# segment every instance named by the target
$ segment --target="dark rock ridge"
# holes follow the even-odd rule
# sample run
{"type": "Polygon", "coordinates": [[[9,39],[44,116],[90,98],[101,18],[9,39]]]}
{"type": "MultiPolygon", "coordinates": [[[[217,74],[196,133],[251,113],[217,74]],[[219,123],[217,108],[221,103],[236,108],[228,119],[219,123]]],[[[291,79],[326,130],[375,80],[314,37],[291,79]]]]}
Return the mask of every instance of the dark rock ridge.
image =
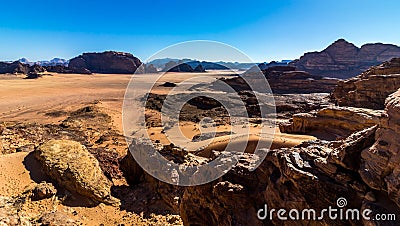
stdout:
{"type": "Polygon", "coordinates": [[[357,77],[344,81],[340,81],[330,97],[340,106],[349,106],[376,109],[384,109],[385,100],[389,95],[397,90],[400,86],[400,58],[395,58],[390,61],[384,63],[378,66],[372,67],[357,77]]]}
{"type": "Polygon", "coordinates": [[[136,71],[142,63],[140,60],[129,53],[118,52],[112,51],[108,51],[100,53],[84,53],[81,55],[70,60],[68,67],[74,73],[85,73],[83,74],[92,73],[117,74],[132,74],[136,72],[136,71]]]}
{"type": "Polygon", "coordinates": [[[171,61],[166,64],[164,69],[163,70],[163,71],[168,72],[205,72],[205,70],[201,64],[197,64],[192,66],[190,63],[182,62],[177,62],[171,61]]]}
{"type": "Polygon", "coordinates": [[[396,57],[400,57],[400,47],[394,45],[378,43],[372,44],[366,44],[359,48],[343,39],[339,39],[324,50],[320,52],[312,52],[304,54],[300,59],[289,63],[294,66],[299,70],[307,71],[309,73],[326,77],[342,78],[350,78],[358,75],[372,66],[377,65],[396,57]]]}
{"type": "Polygon", "coordinates": [[[41,73],[46,71],[47,70],[43,67],[37,64],[35,64],[31,66],[27,64],[22,63],[18,61],[17,61],[10,63],[4,62],[0,62],[0,74],[10,73],[11,74],[36,74],[41,73]]]}
{"type": "Polygon", "coordinates": [[[72,69],[71,71],[67,66],[60,65],[57,65],[53,66],[45,66],[45,68],[47,72],[62,73],[72,73],[72,69]]]}
{"type": "MultiPolygon", "coordinates": [[[[273,66],[261,71],[267,80],[273,93],[280,94],[300,93],[304,94],[313,93],[330,93],[334,88],[337,84],[338,80],[334,79],[326,79],[319,76],[312,75],[307,72],[301,71],[296,71],[293,66],[273,66]]],[[[245,81],[245,80],[240,77],[234,77],[236,78],[221,79],[229,85],[234,89],[238,91],[245,90],[250,90],[250,88],[245,81]]],[[[242,75],[247,77],[245,78],[250,80],[253,79],[252,73],[254,73],[253,68],[247,72],[242,75]]]]}
{"type": "Polygon", "coordinates": [[[27,74],[29,70],[29,65],[21,63],[18,61],[14,61],[16,62],[8,63],[4,62],[0,62],[0,72],[1,74],[10,73],[14,74],[16,73],[27,74]]]}

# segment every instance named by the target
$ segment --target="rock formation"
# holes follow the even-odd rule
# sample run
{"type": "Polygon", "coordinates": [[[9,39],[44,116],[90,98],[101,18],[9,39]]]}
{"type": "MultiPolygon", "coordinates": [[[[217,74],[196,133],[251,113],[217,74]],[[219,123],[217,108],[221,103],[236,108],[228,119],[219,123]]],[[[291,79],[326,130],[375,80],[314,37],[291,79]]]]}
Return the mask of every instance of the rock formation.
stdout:
{"type": "Polygon", "coordinates": [[[388,96],[390,94],[396,91],[400,86],[400,58],[395,58],[390,61],[384,63],[378,66],[372,67],[357,77],[344,81],[340,81],[331,96],[334,101],[340,106],[346,106],[361,107],[375,109],[384,109],[385,100],[388,96]]]}
{"type": "Polygon", "coordinates": [[[145,73],[157,73],[158,71],[156,67],[155,68],[153,64],[146,64],[145,67],[145,73]]]}
{"type": "Polygon", "coordinates": [[[45,66],[45,68],[47,72],[64,73],[72,73],[72,71],[65,66],[61,65],[55,65],[53,66],[45,66]]]}
{"type": "Polygon", "coordinates": [[[96,158],[88,152],[86,148],[78,142],[65,140],[52,140],[38,147],[35,151],[35,157],[42,164],[44,173],[59,184],[61,186],[73,192],[77,192],[79,194],[96,201],[111,204],[116,202],[111,195],[111,189],[112,183],[105,176],[102,171],[96,158]]]}
{"type": "MultiPolygon", "coordinates": [[[[282,94],[299,93],[303,94],[314,93],[330,93],[334,88],[337,84],[338,80],[334,79],[325,79],[319,76],[315,76],[303,71],[296,71],[294,67],[290,66],[273,66],[275,67],[270,67],[262,71],[266,78],[273,93],[278,94],[282,94]]],[[[240,77],[235,77],[233,78],[221,79],[226,83],[234,89],[238,91],[243,90],[250,90],[250,89],[246,82],[240,77]]],[[[251,80],[254,72],[252,68],[241,76],[246,76],[246,80],[251,80]]],[[[260,73],[259,71],[255,71],[255,73],[260,73]]]]}
{"type": "Polygon", "coordinates": [[[15,73],[27,74],[29,71],[29,65],[20,63],[19,61],[14,61],[16,62],[8,63],[4,62],[0,62],[0,74],[10,73],[14,74],[15,73]]]}
{"type": "Polygon", "coordinates": [[[193,71],[194,72],[205,72],[205,70],[202,65],[203,64],[200,64],[194,68],[193,71]]]}
{"type": "MultiPolygon", "coordinates": [[[[174,210],[179,212],[185,225],[383,225],[397,225],[400,221],[372,221],[362,218],[350,218],[334,219],[327,216],[319,220],[312,220],[320,216],[321,210],[331,207],[344,210],[357,209],[360,213],[366,209],[370,209],[373,214],[397,214],[400,210],[399,180],[400,170],[398,137],[400,132],[399,122],[400,118],[400,89],[387,99],[385,112],[364,109],[342,108],[325,109],[316,113],[331,117],[331,124],[326,127],[337,125],[349,131],[357,131],[337,141],[324,141],[320,140],[306,142],[294,148],[284,148],[273,150],[266,150],[267,156],[259,167],[252,171],[251,166],[255,154],[246,153],[240,157],[238,164],[219,179],[201,186],[178,187],[160,182],[141,170],[133,158],[127,154],[124,171],[130,174],[132,184],[142,183],[155,193],[159,195],[162,200],[174,210]],[[294,209],[301,211],[312,209],[316,211],[314,216],[312,212],[303,220],[279,220],[276,212],[271,216],[269,211],[264,220],[259,219],[257,215],[265,208],[278,210],[282,208],[287,211],[294,209]],[[338,200],[346,199],[344,204],[339,207],[338,200]]],[[[188,162],[192,158],[197,159],[192,155],[186,155],[184,162],[188,162]]],[[[136,142],[132,144],[132,149],[141,144],[136,142]]],[[[293,218],[300,217],[294,213],[293,218]]],[[[214,152],[214,156],[222,153],[214,152]]],[[[286,217],[291,216],[286,212],[286,217]]]]}
{"type": "Polygon", "coordinates": [[[400,90],[399,90],[388,97],[386,101],[386,106],[385,110],[388,116],[384,118],[384,119],[376,133],[375,142],[370,148],[364,149],[361,153],[361,164],[359,172],[364,182],[370,187],[374,189],[383,191],[388,193],[389,198],[395,202],[400,208],[400,161],[399,156],[400,146],[399,142],[400,132],[400,90]]]}
{"type": "Polygon", "coordinates": [[[351,78],[361,73],[370,67],[392,59],[396,57],[400,57],[400,47],[394,45],[377,43],[375,44],[367,44],[359,48],[343,39],[339,39],[324,50],[320,52],[312,52],[304,54],[299,60],[294,61],[289,64],[295,66],[299,70],[304,70],[314,75],[318,75],[326,77],[341,78],[351,78]]]}
{"type": "Polygon", "coordinates": [[[142,63],[140,60],[129,53],[125,53],[112,51],[107,51],[102,53],[84,53],[81,55],[70,60],[68,67],[70,69],[75,73],[94,73],[117,74],[132,74],[136,72],[136,71],[142,63]]]}
{"type": "Polygon", "coordinates": [[[331,139],[347,137],[352,133],[378,124],[383,115],[383,111],[360,108],[344,107],[336,107],[332,106],[327,108],[307,113],[294,114],[293,117],[289,123],[283,123],[279,125],[280,131],[285,133],[306,134],[312,134],[318,137],[322,136],[326,139],[331,139]]]}
{"type": "Polygon", "coordinates": [[[167,72],[193,72],[193,68],[189,65],[185,63],[178,63],[177,65],[167,69],[167,72]]]}

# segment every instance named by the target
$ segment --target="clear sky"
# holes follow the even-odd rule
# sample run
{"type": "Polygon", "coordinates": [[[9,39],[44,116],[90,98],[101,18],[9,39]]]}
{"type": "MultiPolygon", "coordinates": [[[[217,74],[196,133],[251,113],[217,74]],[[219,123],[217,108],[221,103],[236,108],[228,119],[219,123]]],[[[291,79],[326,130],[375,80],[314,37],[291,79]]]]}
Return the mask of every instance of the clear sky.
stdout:
{"type": "Polygon", "coordinates": [[[14,60],[25,57],[31,60],[44,60],[59,57],[68,59],[85,52],[112,50],[130,52],[144,60],[160,49],[178,42],[193,40],[213,40],[226,43],[244,51],[256,62],[297,58],[307,51],[321,50],[338,38],[343,38],[359,46],[365,43],[374,42],[390,43],[400,45],[400,1],[396,0],[261,0],[254,1],[244,0],[219,1],[215,0],[189,1],[177,0],[107,1],[78,0],[60,1],[2,1],[0,17],[0,60],[14,60]]]}

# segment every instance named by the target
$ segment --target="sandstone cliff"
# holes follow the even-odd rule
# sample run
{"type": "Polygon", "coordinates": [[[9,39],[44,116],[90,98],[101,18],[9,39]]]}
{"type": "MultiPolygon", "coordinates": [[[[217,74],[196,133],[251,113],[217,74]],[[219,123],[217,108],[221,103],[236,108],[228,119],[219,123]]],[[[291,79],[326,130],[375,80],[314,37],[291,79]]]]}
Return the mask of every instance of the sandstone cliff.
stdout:
{"type": "Polygon", "coordinates": [[[94,73],[117,74],[131,74],[135,73],[142,63],[140,60],[129,53],[125,53],[112,51],[108,51],[101,53],[84,53],[81,55],[70,60],[68,67],[70,69],[75,73],[94,73]]]}
{"type": "Polygon", "coordinates": [[[351,79],[339,82],[337,88],[336,86],[331,96],[334,101],[340,106],[349,106],[376,109],[383,109],[385,101],[388,95],[396,91],[400,86],[400,58],[395,58],[390,61],[384,63],[378,66],[373,67],[356,77],[351,79]]]}
{"type": "Polygon", "coordinates": [[[343,39],[339,39],[324,50],[320,52],[312,52],[304,54],[300,59],[292,62],[291,65],[295,66],[298,70],[303,70],[315,75],[318,75],[326,77],[343,78],[351,78],[361,73],[370,67],[392,59],[396,57],[400,57],[400,47],[394,45],[378,43],[374,44],[367,44],[359,48],[343,39]]]}

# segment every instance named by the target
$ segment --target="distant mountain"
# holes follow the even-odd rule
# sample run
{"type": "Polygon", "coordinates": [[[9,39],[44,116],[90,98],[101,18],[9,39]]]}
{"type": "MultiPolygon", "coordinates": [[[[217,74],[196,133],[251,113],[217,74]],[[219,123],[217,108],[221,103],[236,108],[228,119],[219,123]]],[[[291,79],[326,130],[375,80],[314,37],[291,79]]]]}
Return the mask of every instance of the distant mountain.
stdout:
{"type": "Polygon", "coordinates": [[[25,58],[22,58],[18,60],[20,63],[27,64],[31,66],[37,64],[41,66],[56,66],[60,65],[63,66],[67,66],[69,61],[64,59],[59,58],[55,58],[49,61],[45,60],[40,61],[32,62],[25,58]]]}
{"type": "Polygon", "coordinates": [[[276,62],[278,61],[273,61],[269,63],[264,63],[258,64],[258,66],[260,69],[261,70],[265,70],[271,67],[280,66],[288,66],[288,64],[292,61],[288,60],[282,60],[284,61],[276,62]]]}
{"type": "Polygon", "coordinates": [[[297,70],[305,71],[311,74],[327,77],[340,78],[351,78],[361,73],[371,67],[382,63],[396,57],[400,57],[400,47],[390,44],[374,43],[376,44],[365,44],[360,48],[351,43],[350,43],[343,39],[339,39],[322,51],[320,52],[315,52],[305,53],[301,58],[290,63],[290,65],[295,66],[297,70]]]}
{"type": "Polygon", "coordinates": [[[48,61],[41,61],[37,62],[39,65],[44,66],[56,66],[58,65],[67,66],[69,62],[69,60],[62,59],[60,58],[53,58],[52,60],[48,61]]]}
{"type": "Polygon", "coordinates": [[[232,69],[245,70],[250,68],[255,65],[257,64],[253,63],[249,63],[229,62],[225,62],[221,61],[217,62],[201,61],[190,59],[181,59],[167,58],[163,58],[161,59],[156,59],[152,61],[148,62],[148,64],[153,64],[157,69],[162,70],[165,68],[166,64],[171,63],[169,62],[181,63],[185,63],[189,64],[192,68],[196,68],[199,64],[206,70],[227,70],[232,69]]]}

